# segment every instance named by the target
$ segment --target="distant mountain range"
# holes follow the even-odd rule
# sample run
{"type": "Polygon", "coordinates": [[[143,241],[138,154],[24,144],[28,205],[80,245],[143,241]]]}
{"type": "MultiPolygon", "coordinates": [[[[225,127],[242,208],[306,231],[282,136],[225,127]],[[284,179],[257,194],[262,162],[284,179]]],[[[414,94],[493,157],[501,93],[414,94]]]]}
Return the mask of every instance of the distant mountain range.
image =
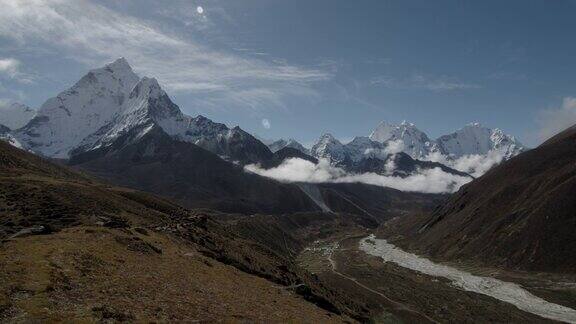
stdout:
{"type": "Polygon", "coordinates": [[[360,136],[345,144],[341,142],[329,133],[323,134],[309,150],[293,139],[287,140],[282,139],[267,145],[274,152],[286,147],[294,148],[317,159],[327,159],[332,164],[350,171],[361,172],[373,172],[377,169],[379,174],[385,174],[406,175],[406,168],[402,169],[402,165],[396,164],[396,172],[389,172],[385,171],[387,163],[390,171],[391,161],[394,155],[402,153],[404,157],[400,160],[424,169],[437,166],[422,161],[441,163],[444,169],[456,174],[469,172],[480,176],[485,170],[476,173],[475,166],[462,166],[458,163],[459,159],[473,156],[481,159],[490,157],[497,162],[510,159],[527,149],[513,136],[505,134],[502,130],[484,127],[477,123],[472,123],[454,132],[432,140],[412,123],[404,122],[397,125],[382,122],[368,137],[360,136]],[[367,164],[371,164],[372,168],[362,168],[367,164]],[[373,167],[377,164],[378,168],[373,167]]]}
{"type": "Polygon", "coordinates": [[[126,60],[121,58],[114,62],[90,71],[69,89],[46,101],[37,112],[22,105],[12,105],[5,113],[11,112],[11,117],[0,120],[0,124],[5,121],[16,129],[7,125],[0,131],[0,137],[16,146],[50,158],[69,159],[77,163],[96,157],[101,158],[137,142],[149,133],[166,135],[172,140],[194,144],[228,161],[241,165],[256,164],[266,167],[276,167],[288,158],[298,158],[315,163],[320,159],[326,159],[334,166],[355,174],[373,173],[385,176],[407,177],[426,170],[439,169],[446,173],[469,178],[469,173],[478,174],[473,166],[460,167],[457,159],[471,155],[485,156],[496,151],[502,161],[523,152],[524,147],[514,138],[497,129],[492,130],[476,124],[471,124],[451,134],[432,140],[412,124],[406,122],[396,125],[381,123],[369,137],[356,137],[351,142],[343,144],[330,134],[323,134],[310,150],[293,139],[274,141],[267,146],[260,140],[238,127],[231,128],[202,116],[192,117],[184,114],[171,100],[155,79],[136,75],[126,60]]]}
{"type": "Polygon", "coordinates": [[[405,122],[398,125],[394,125],[383,122],[373,131],[369,137],[356,137],[350,142],[345,145],[330,134],[323,134],[311,149],[311,156],[327,159],[334,165],[358,172],[369,172],[369,170],[361,167],[369,159],[370,165],[379,164],[380,174],[406,175],[406,168],[396,162],[395,169],[391,171],[392,159],[397,154],[403,154],[402,161],[422,169],[437,167],[439,163],[443,164],[443,170],[455,174],[472,173],[476,176],[481,175],[485,170],[480,171],[477,165],[458,163],[460,159],[467,158],[472,156],[479,157],[479,161],[490,158],[494,164],[501,161],[506,160],[526,150],[524,146],[512,136],[504,134],[501,130],[483,127],[477,123],[470,124],[455,132],[432,140],[423,132],[417,129],[414,124],[405,122]],[[437,164],[422,163],[426,161],[437,164]]]}
{"type": "Polygon", "coordinates": [[[509,135],[504,134],[501,130],[487,128],[482,126],[478,123],[472,123],[467,125],[463,128],[452,133],[441,136],[435,140],[431,140],[425,133],[421,131],[412,123],[404,122],[398,125],[394,125],[383,122],[374,130],[370,136],[371,140],[382,143],[387,143],[391,141],[401,141],[403,145],[403,151],[416,159],[427,159],[432,153],[439,153],[449,158],[459,158],[466,155],[485,155],[492,151],[500,151],[506,160],[516,155],[525,150],[524,146],[514,137],[509,135]]]}
{"type": "Polygon", "coordinates": [[[238,127],[230,128],[202,116],[192,117],[185,115],[171,100],[155,79],[137,76],[125,59],[119,59],[101,68],[92,70],[69,89],[46,101],[31,120],[21,128],[14,130],[4,127],[0,129],[0,137],[14,145],[46,157],[66,160],[69,165],[96,175],[113,183],[139,189],[169,197],[188,207],[206,207],[234,213],[286,213],[328,210],[336,212],[342,210],[363,214],[378,210],[384,216],[390,203],[386,197],[396,197],[392,201],[404,204],[414,199],[431,202],[438,198],[433,195],[416,195],[359,183],[354,194],[346,193],[348,202],[336,201],[329,203],[322,202],[351,186],[344,184],[314,184],[307,186],[279,182],[245,171],[243,165],[254,164],[275,168],[288,158],[299,158],[317,163],[316,159],[300,152],[303,148],[288,140],[280,150],[273,152],[262,142],[238,127]],[[375,202],[364,201],[362,192],[380,195],[381,199],[375,202]]]}
{"type": "Polygon", "coordinates": [[[455,159],[468,155],[485,155],[491,152],[499,152],[503,155],[504,159],[508,159],[526,150],[524,146],[513,136],[505,134],[502,130],[484,127],[478,123],[471,123],[456,131],[433,140],[429,138],[427,134],[421,131],[413,123],[403,122],[397,125],[383,122],[367,137],[356,137],[349,143],[344,145],[329,133],[322,135],[313,146],[312,151],[306,148],[294,139],[281,139],[268,145],[273,152],[277,151],[284,147],[291,147],[316,157],[327,157],[336,162],[343,159],[346,154],[354,160],[358,160],[364,155],[373,156],[376,150],[384,148],[376,143],[384,144],[385,147],[393,141],[396,147],[394,150],[403,152],[415,159],[426,160],[436,153],[443,154],[446,158],[455,159]]]}

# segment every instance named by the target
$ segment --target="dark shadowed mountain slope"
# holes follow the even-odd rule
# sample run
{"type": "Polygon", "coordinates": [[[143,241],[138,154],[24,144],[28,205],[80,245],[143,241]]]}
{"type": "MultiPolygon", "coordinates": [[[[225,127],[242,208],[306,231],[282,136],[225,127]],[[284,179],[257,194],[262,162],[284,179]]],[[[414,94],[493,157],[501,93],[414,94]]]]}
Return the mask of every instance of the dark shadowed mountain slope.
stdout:
{"type": "Polygon", "coordinates": [[[390,188],[359,183],[325,183],[315,185],[319,188],[325,204],[334,210],[362,215],[366,215],[379,222],[383,222],[395,216],[406,216],[430,211],[441,202],[445,200],[446,195],[409,192],[405,192],[390,188]]]}
{"type": "Polygon", "coordinates": [[[188,207],[209,207],[221,210],[242,213],[264,212],[269,213],[281,213],[301,211],[316,211],[320,209],[296,186],[284,184],[255,175],[244,172],[242,168],[226,161],[211,153],[193,144],[174,140],[153,124],[135,129],[119,138],[111,145],[74,156],[70,161],[71,165],[99,176],[117,184],[150,192],[172,198],[188,207]]]}
{"type": "Polygon", "coordinates": [[[358,173],[363,173],[370,172],[385,175],[391,175],[405,177],[416,173],[420,170],[425,170],[439,168],[446,173],[466,177],[471,177],[469,174],[459,171],[436,162],[415,160],[406,153],[400,152],[400,153],[388,155],[385,159],[372,157],[366,158],[354,163],[350,163],[346,168],[347,170],[358,173]]]}
{"type": "MultiPolygon", "coordinates": [[[[408,237],[404,242],[409,246],[443,259],[466,259],[491,265],[530,270],[539,270],[576,273],[576,128],[572,127],[549,140],[537,148],[523,153],[491,170],[483,176],[464,186],[427,218],[400,220],[396,229],[403,228],[408,237]]],[[[395,234],[392,228],[389,234],[395,234]]]]}
{"type": "MultiPolygon", "coordinates": [[[[320,211],[322,205],[328,205],[323,211],[342,212],[368,216],[379,222],[387,219],[392,215],[427,210],[443,196],[437,195],[410,193],[392,189],[363,184],[290,184],[277,181],[244,171],[242,167],[232,164],[205,150],[190,143],[176,141],[164,133],[160,128],[144,126],[145,134],[136,129],[117,140],[114,144],[73,157],[69,164],[116,184],[150,192],[174,199],[187,207],[206,207],[228,212],[247,214],[258,213],[280,214],[284,213],[320,211]]],[[[300,156],[304,153],[286,148],[276,153],[283,156],[278,162],[290,156],[300,156]]]]}
{"type": "Polygon", "coordinates": [[[317,159],[297,149],[290,147],[285,147],[275,152],[274,151],[272,158],[262,163],[263,167],[267,168],[271,168],[279,166],[283,162],[287,159],[293,158],[297,158],[305,160],[311,162],[315,164],[319,162],[317,159]]]}

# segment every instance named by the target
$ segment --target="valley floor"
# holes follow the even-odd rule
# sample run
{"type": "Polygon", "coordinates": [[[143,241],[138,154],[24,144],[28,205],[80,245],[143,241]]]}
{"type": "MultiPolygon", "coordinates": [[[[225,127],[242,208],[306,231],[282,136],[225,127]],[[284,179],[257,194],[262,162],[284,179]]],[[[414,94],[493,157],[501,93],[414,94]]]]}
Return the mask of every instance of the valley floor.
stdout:
{"type": "Polygon", "coordinates": [[[478,276],[453,267],[433,262],[423,257],[402,250],[382,239],[376,239],[374,234],[360,240],[360,250],[370,255],[379,257],[385,262],[391,262],[405,268],[436,277],[448,279],[452,285],[466,291],[470,291],[489,296],[513,305],[527,312],[550,319],[572,323],[576,323],[576,310],[547,301],[532,294],[517,284],[500,280],[489,276],[478,276]]]}
{"type": "Polygon", "coordinates": [[[363,302],[376,322],[390,323],[399,322],[453,322],[464,323],[468,322],[515,323],[542,323],[554,321],[521,310],[510,304],[482,294],[464,290],[452,284],[450,280],[440,277],[432,276],[403,267],[391,262],[384,262],[381,258],[367,254],[359,248],[361,240],[368,235],[358,234],[325,241],[318,241],[301,253],[299,257],[300,264],[334,286],[339,286],[357,300],[363,302]]]}

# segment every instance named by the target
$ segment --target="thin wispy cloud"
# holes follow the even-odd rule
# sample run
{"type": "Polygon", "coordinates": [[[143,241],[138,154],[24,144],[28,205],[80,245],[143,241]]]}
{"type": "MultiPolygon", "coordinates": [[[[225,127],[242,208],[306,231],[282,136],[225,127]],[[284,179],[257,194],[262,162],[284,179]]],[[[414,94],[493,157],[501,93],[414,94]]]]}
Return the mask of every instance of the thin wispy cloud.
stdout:
{"type": "Polygon", "coordinates": [[[518,81],[524,81],[529,80],[528,76],[526,74],[513,72],[505,71],[500,71],[489,74],[486,78],[490,80],[499,80],[518,81]]]}
{"type": "MultiPolygon", "coordinates": [[[[329,73],[318,68],[310,69],[274,61],[241,56],[236,53],[217,50],[197,41],[170,33],[145,20],[112,10],[93,1],[81,0],[0,0],[0,36],[10,39],[23,48],[28,44],[41,44],[55,52],[90,66],[97,66],[121,56],[126,57],[139,74],[156,77],[168,90],[212,95],[220,101],[245,102],[250,106],[281,104],[282,96],[311,93],[311,83],[331,78],[329,73]]],[[[208,14],[207,8],[200,14],[195,6],[190,14],[199,19],[208,14]]]]}
{"type": "Polygon", "coordinates": [[[17,60],[12,58],[0,58],[0,73],[9,77],[15,77],[18,72],[20,64],[21,63],[17,60]]]}
{"type": "Polygon", "coordinates": [[[465,82],[459,80],[458,78],[446,76],[433,76],[417,73],[406,77],[400,78],[389,76],[380,76],[373,78],[370,82],[371,85],[376,86],[394,89],[421,89],[438,92],[472,89],[478,89],[482,87],[478,84],[465,82]]]}
{"type": "Polygon", "coordinates": [[[18,59],[12,58],[0,58],[0,77],[3,77],[14,80],[21,83],[33,83],[33,77],[21,71],[21,67],[22,63],[18,59]]]}
{"type": "MultiPolygon", "coordinates": [[[[199,5],[197,5],[189,1],[172,1],[169,6],[162,4],[152,9],[156,14],[165,18],[176,21],[186,27],[186,28],[198,31],[205,31],[216,26],[212,18],[214,15],[218,15],[218,17],[222,17],[224,13],[220,7],[206,7],[199,5]]],[[[146,4],[155,7],[157,3],[151,2],[146,4]]],[[[226,16],[226,19],[231,19],[230,17],[226,16]]]]}

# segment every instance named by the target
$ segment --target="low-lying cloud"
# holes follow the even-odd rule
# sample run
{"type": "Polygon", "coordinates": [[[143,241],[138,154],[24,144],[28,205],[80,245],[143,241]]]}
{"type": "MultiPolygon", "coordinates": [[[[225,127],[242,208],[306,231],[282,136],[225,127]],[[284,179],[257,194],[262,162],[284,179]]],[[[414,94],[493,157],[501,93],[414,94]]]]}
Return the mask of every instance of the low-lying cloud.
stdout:
{"type": "Polygon", "coordinates": [[[477,177],[481,176],[493,167],[498,164],[502,161],[504,157],[502,153],[497,151],[491,151],[485,155],[470,155],[464,156],[454,161],[451,165],[454,169],[471,174],[472,176],[477,177]]]}
{"type": "Polygon", "coordinates": [[[405,145],[404,146],[404,141],[399,139],[400,140],[393,140],[388,142],[386,147],[384,151],[387,154],[396,154],[404,151],[405,145]]]}
{"type": "MultiPolygon", "coordinates": [[[[386,160],[390,155],[394,155],[400,153],[404,151],[404,142],[401,140],[394,140],[388,142],[386,146],[382,149],[383,148],[374,148],[376,147],[367,148],[363,153],[364,157],[371,157],[386,160]]],[[[395,165],[391,158],[387,163],[387,165],[395,165]]]]}
{"type": "Polygon", "coordinates": [[[279,167],[268,169],[263,169],[260,165],[253,164],[245,166],[245,170],[259,175],[285,182],[338,183],[362,183],[397,189],[402,191],[432,193],[445,193],[454,192],[472,179],[469,178],[447,173],[438,168],[423,170],[407,177],[387,176],[381,175],[374,173],[365,173],[359,174],[349,173],[340,168],[334,167],[325,159],[320,159],[318,164],[297,158],[286,159],[279,167]]]}
{"type": "Polygon", "coordinates": [[[466,155],[456,159],[448,159],[446,156],[439,153],[432,153],[425,158],[425,160],[441,163],[454,169],[463,172],[465,172],[475,177],[479,177],[504,160],[504,156],[501,151],[493,150],[484,155],[473,154],[471,155],[466,155]]]}

